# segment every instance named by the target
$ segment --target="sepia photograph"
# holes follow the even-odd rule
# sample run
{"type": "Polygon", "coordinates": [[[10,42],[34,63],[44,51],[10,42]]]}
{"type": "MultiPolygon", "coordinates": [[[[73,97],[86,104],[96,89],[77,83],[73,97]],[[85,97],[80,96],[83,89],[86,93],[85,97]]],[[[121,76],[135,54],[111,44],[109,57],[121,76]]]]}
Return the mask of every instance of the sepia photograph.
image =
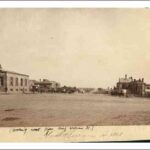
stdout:
{"type": "Polygon", "coordinates": [[[7,142],[8,141],[18,140],[23,141],[33,141],[32,138],[36,141],[73,141],[99,141],[117,141],[123,139],[127,140],[136,139],[150,139],[150,126],[150,73],[149,69],[150,63],[150,44],[149,40],[150,30],[150,12],[149,8],[0,8],[0,138],[3,134],[7,142]],[[45,138],[40,140],[41,133],[45,138]]]}
{"type": "Polygon", "coordinates": [[[139,9],[107,8],[79,9],[55,9],[57,8],[29,9],[22,8],[18,9],[0,8],[0,103],[0,127],[12,127],[53,126],[90,126],[135,125],[150,125],[150,73],[149,69],[150,59],[150,44],[149,40],[150,30],[150,10],[145,8],[139,9]]]}

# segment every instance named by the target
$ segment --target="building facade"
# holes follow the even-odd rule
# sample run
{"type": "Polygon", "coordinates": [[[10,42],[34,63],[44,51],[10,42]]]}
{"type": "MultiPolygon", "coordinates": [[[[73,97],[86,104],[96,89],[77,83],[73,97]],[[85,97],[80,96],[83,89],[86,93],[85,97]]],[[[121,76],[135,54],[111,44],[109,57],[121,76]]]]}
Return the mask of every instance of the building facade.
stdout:
{"type": "Polygon", "coordinates": [[[145,96],[150,96],[150,84],[145,84],[145,96]]]}
{"type": "Polygon", "coordinates": [[[0,68],[0,92],[13,93],[28,93],[29,91],[29,76],[27,75],[14,72],[10,71],[2,70],[2,68],[0,68]]]}
{"type": "Polygon", "coordinates": [[[57,92],[58,88],[60,88],[60,83],[59,83],[55,81],[49,81],[48,79],[44,79],[41,81],[30,80],[30,90],[33,92],[57,92]]]}
{"type": "Polygon", "coordinates": [[[124,94],[131,94],[139,96],[150,96],[150,85],[145,83],[144,80],[144,78],[140,79],[136,80],[138,79],[134,79],[131,77],[128,78],[126,74],[125,77],[126,78],[120,78],[116,85],[116,87],[114,87],[114,91],[113,91],[114,93],[119,95],[124,94]]]}

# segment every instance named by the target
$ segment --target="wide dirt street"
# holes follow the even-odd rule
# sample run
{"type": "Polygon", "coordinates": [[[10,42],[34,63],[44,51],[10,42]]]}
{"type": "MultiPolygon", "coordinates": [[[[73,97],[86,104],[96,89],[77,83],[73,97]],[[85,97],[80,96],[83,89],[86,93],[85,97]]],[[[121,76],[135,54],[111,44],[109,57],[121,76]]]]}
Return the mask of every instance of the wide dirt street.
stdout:
{"type": "Polygon", "coordinates": [[[0,127],[25,126],[51,126],[82,125],[96,125],[94,126],[101,125],[146,125],[150,124],[150,98],[138,98],[134,97],[130,98],[116,97],[105,95],[83,94],[29,94],[19,95],[0,95],[0,127]]]}

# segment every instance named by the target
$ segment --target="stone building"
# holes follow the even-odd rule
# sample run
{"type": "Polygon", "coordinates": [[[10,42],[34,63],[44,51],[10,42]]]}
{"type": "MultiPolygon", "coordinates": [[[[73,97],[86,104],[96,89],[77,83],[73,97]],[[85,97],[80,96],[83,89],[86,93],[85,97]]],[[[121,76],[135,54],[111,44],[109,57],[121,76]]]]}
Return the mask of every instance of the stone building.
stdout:
{"type": "Polygon", "coordinates": [[[139,96],[149,96],[150,94],[150,85],[145,83],[144,80],[144,78],[140,79],[136,80],[138,79],[134,79],[131,77],[128,78],[126,74],[125,77],[126,78],[120,78],[116,85],[116,87],[114,89],[115,93],[118,94],[123,94],[123,92],[128,93],[126,94],[131,94],[139,96]]]}
{"type": "Polygon", "coordinates": [[[133,95],[145,96],[145,89],[146,85],[145,87],[146,83],[144,83],[144,79],[142,78],[142,79],[135,80],[137,79],[135,79],[131,82],[129,87],[130,93],[135,94],[133,95]]]}
{"type": "Polygon", "coordinates": [[[24,74],[14,72],[10,71],[3,70],[1,66],[0,67],[0,92],[13,93],[28,93],[29,91],[29,76],[24,74]]]}
{"type": "Polygon", "coordinates": [[[128,78],[126,74],[125,77],[126,78],[119,78],[119,81],[117,82],[116,89],[118,93],[122,93],[123,90],[127,90],[126,91],[129,89],[130,85],[130,84],[133,80],[133,78],[131,77],[128,78]]]}

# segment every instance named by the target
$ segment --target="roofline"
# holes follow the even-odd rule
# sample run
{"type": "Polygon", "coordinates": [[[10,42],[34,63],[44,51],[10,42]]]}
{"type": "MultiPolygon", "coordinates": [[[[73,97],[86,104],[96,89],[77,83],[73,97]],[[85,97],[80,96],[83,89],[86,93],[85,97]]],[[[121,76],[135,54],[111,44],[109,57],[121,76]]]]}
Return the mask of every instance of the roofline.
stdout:
{"type": "Polygon", "coordinates": [[[35,82],[35,84],[49,84],[54,83],[59,84],[61,83],[55,82],[35,82]]]}
{"type": "Polygon", "coordinates": [[[13,74],[24,76],[29,77],[29,75],[19,73],[11,71],[4,70],[0,70],[2,72],[13,74]]]}

